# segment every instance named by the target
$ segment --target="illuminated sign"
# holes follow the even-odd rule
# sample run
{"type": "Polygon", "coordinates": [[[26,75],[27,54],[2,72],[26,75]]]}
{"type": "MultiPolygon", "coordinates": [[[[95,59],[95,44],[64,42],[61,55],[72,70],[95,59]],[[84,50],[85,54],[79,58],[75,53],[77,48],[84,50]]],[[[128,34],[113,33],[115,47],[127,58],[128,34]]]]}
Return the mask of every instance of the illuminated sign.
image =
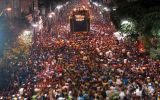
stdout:
{"type": "Polygon", "coordinates": [[[83,21],[85,17],[84,15],[75,15],[76,21],[83,21]]]}

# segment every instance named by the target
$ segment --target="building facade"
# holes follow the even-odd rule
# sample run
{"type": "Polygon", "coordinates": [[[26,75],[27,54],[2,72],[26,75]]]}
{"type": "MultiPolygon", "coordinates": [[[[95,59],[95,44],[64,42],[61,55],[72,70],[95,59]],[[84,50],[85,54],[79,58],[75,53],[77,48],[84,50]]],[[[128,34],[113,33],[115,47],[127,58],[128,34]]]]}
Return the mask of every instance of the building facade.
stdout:
{"type": "Polygon", "coordinates": [[[0,11],[2,11],[7,8],[11,8],[12,10],[9,12],[4,12],[6,13],[11,17],[18,17],[22,15],[23,14],[27,15],[28,14],[35,10],[38,10],[38,0],[0,0],[0,11]]]}

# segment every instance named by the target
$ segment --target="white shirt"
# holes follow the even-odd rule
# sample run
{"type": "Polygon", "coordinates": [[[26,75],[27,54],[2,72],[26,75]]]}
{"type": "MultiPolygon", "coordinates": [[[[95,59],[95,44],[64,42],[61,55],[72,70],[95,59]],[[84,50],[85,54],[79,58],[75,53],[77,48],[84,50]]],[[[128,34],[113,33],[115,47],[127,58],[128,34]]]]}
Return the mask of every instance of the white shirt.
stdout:
{"type": "Polygon", "coordinates": [[[20,95],[23,95],[24,88],[20,88],[19,91],[20,95]]]}
{"type": "Polygon", "coordinates": [[[124,64],[128,63],[127,62],[127,59],[124,59],[124,64]]]}
{"type": "Polygon", "coordinates": [[[59,97],[58,100],[65,100],[65,98],[63,97],[59,97]]]}
{"type": "Polygon", "coordinates": [[[138,90],[137,88],[135,92],[136,96],[142,96],[142,91],[139,90],[139,87],[138,90]]]}
{"type": "Polygon", "coordinates": [[[122,90],[119,95],[120,96],[120,100],[123,100],[125,96],[125,94],[122,90]]]}
{"type": "Polygon", "coordinates": [[[117,78],[116,83],[118,85],[122,84],[122,82],[119,78],[118,80],[117,78]]]}

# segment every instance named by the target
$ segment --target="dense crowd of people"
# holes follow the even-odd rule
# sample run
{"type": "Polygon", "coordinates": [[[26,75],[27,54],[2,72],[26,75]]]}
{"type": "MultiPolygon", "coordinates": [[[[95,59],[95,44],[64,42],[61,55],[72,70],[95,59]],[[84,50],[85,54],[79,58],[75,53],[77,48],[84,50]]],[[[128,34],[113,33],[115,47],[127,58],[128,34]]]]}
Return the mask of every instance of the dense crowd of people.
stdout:
{"type": "Polygon", "coordinates": [[[25,100],[34,99],[53,100],[66,100],[64,99],[73,100],[131,100],[129,99],[138,100],[155,100],[159,99],[160,94],[160,61],[153,60],[147,55],[139,52],[134,43],[130,45],[125,41],[121,40],[117,40],[112,34],[94,34],[94,31],[84,35],[73,36],[68,39],[52,38],[45,37],[41,38],[43,42],[37,39],[37,40],[33,45],[32,49],[30,53],[30,57],[26,60],[22,60],[17,64],[18,68],[15,72],[13,76],[14,84],[13,82],[6,92],[1,93],[1,100],[8,96],[8,99],[12,99],[16,98],[20,100],[27,99],[25,100]]]}
{"type": "MultiPolygon", "coordinates": [[[[100,24],[99,21],[92,23],[91,27],[91,31],[87,34],[79,33],[81,34],[75,34],[67,33],[70,35],[66,38],[62,37],[57,37],[55,38],[53,34],[49,34],[47,28],[43,29],[37,36],[33,44],[30,52],[30,56],[26,59],[20,59],[16,65],[18,67],[14,71],[11,79],[11,83],[9,87],[3,91],[0,92],[0,100],[160,100],[160,61],[151,59],[148,55],[143,52],[139,52],[139,48],[137,48],[135,41],[132,44],[125,40],[118,40],[113,34],[115,30],[113,26],[110,23],[106,24],[100,24]]],[[[62,28],[61,33],[65,32],[62,28]]],[[[9,62],[13,65],[12,61],[9,62]]]]}

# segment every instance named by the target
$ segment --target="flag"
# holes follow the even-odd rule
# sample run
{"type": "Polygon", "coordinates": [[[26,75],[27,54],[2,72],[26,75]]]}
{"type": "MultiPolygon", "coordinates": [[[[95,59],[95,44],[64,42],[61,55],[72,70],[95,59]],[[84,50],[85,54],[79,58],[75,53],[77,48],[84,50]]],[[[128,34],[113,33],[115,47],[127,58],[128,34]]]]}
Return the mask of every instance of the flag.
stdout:
{"type": "Polygon", "coordinates": [[[138,48],[139,52],[143,53],[144,52],[145,52],[144,42],[141,40],[139,40],[138,43],[138,48]]]}

